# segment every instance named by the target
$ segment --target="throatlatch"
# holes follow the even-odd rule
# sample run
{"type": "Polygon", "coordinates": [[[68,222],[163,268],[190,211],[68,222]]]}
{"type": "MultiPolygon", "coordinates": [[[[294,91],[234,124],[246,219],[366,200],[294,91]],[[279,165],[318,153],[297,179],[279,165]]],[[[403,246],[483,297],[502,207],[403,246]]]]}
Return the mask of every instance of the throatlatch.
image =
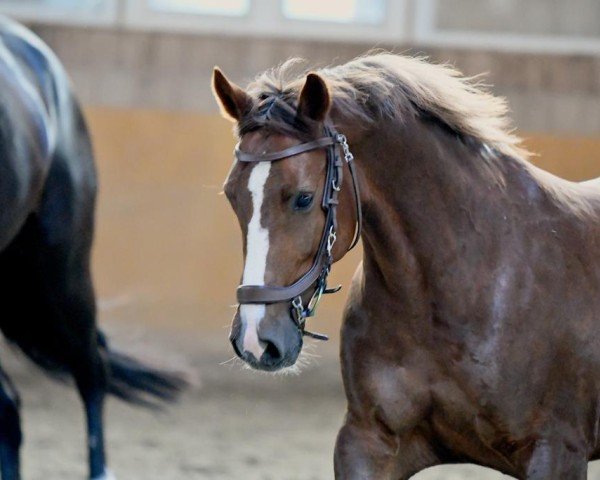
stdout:
{"type": "Polygon", "coordinates": [[[322,202],[322,208],[326,216],[325,224],[320,243],[311,268],[295,282],[288,286],[240,285],[237,290],[237,299],[239,304],[265,304],[291,302],[291,316],[303,335],[322,340],[328,340],[327,335],[311,332],[305,329],[306,319],[315,315],[316,309],[323,294],[337,293],[342,287],[327,288],[327,279],[333,263],[332,251],[337,237],[337,215],[338,197],[342,184],[344,160],[348,166],[352,180],[356,206],[356,225],[353,239],[348,251],[355,247],[360,237],[362,218],[359,190],[354,167],[354,159],[345,136],[336,132],[332,127],[325,127],[325,136],[316,140],[293,146],[280,151],[256,155],[243,152],[236,146],[234,153],[238,161],[251,163],[256,162],[273,162],[317,149],[326,148],[327,171],[322,202]],[[314,288],[311,298],[305,307],[302,297],[310,288],[314,288]],[[340,158],[338,146],[341,146],[344,157],[340,158]]]}

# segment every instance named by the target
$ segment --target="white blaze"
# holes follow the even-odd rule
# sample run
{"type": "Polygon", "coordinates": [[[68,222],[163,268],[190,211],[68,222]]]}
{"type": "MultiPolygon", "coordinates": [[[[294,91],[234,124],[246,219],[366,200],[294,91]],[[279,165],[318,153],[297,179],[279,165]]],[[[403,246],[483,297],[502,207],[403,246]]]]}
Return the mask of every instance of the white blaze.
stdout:
{"type": "MultiPolygon", "coordinates": [[[[264,285],[267,259],[269,248],[269,231],[261,226],[261,212],[264,196],[264,189],[271,167],[271,162],[259,162],[254,167],[249,177],[248,188],[251,194],[253,209],[252,216],[248,225],[246,244],[247,251],[242,283],[252,285],[264,285]]],[[[244,327],[243,349],[252,353],[257,360],[261,357],[266,345],[258,339],[258,327],[265,314],[265,304],[248,304],[239,306],[242,323],[244,327]]]]}

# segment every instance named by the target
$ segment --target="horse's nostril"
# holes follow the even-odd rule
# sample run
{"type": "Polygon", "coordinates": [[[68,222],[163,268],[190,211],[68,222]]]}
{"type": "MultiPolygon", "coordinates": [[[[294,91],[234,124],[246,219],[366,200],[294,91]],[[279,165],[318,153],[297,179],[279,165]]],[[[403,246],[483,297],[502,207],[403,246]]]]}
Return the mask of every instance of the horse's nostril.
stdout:
{"type": "Polygon", "coordinates": [[[256,349],[256,353],[246,351],[244,359],[253,367],[261,370],[270,371],[275,371],[293,365],[297,358],[302,344],[302,339],[299,331],[293,323],[284,318],[284,321],[278,321],[262,322],[257,332],[256,340],[261,347],[256,349]]]}
{"type": "Polygon", "coordinates": [[[279,349],[274,343],[270,342],[266,342],[266,347],[262,356],[262,359],[265,363],[272,364],[280,362],[283,356],[281,351],[279,349]]]}

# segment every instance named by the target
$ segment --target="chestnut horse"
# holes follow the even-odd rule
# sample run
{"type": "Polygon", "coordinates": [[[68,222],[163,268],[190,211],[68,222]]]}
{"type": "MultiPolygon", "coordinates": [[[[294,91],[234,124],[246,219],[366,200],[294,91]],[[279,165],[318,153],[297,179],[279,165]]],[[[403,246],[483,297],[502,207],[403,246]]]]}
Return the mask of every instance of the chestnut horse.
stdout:
{"type": "MultiPolygon", "coordinates": [[[[95,298],[90,271],[90,253],[93,236],[96,175],[89,133],[66,74],[56,57],[42,41],[22,26],[0,17],[0,303],[2,310],[0,325],[3,334],[42,367],[54,374],[73,376],[84,405],[87,422],[90,478],[107,480],[113,478],[105,466],[102,411],[105,393],[110,393],[132,403],[155,405],[157,401],[173,400],[184,383],[178,376],[150,368],[110,348],[105,337],[97,328],[95,298]]],[[[0,367],[0,459],[2,480],[20,479],[19,452],[22,438],[18,394],[6,373],[0,367]]]]}
{"type": "Polygon", "coordinates": [[[305,317],[312,309],[297,310],[322,290],[319,277],[300,294],[295,286],[316,265],[325,269],[343,256],[351,242],[357,219],[348,148],[344,153],[335,227],[337,238],[329,259],[320,247],[329,213],[322,196],[330,197],[328,174],[332,154],[339,165],[345,137],[354,158],[363,216],[363,260],[354,277],[343,320],[341,348],[342,372],[348,404],[347,414],[334,451],[336,479],[406,479],[425,468],[439,464],[471,462],[526,480],[586,479],[587,462],[600,456],[600,181],[577,183],[562,180],[533,166],[511,130],[504,103],[448,66],[432,65],[421,59],[379,53],[298,77],[289,63],[261,76],[245,91],[227,80],[216,68],[212,85],[225,115],[236,122],[240,142],[225,190],[240,223],[244,239],[245,267],[230,339],[239,355],[255,368],[272,370],[293,364],[301,348],[305,317]]]}

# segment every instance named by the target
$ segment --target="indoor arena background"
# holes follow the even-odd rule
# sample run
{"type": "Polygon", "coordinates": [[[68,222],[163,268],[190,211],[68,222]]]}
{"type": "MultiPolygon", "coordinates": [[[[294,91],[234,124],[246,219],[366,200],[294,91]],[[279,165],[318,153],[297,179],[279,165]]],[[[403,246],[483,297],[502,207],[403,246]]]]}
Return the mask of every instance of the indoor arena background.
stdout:
{"type": "MultiPolygon", "coordinates": [[[[101,323],[117,343],[147,358],[189,371],[198,386],[175,407],[157,415],[110,401],[106,414],[110,463],[118,478],[131,480],[236,479],[319,480],[333,478],[332,457],[335,438],[345,407],[337,357],[341,311],[346,295],[327,297],[310,326],[331,336],[330,343],[310,346],[300,375],[274,377],[245,370],[235,361],[227,337],[241,267],[241,238],[237,222],[220,190],[231,163],[234,142],[231,125],[219,116],[209,85],[213,65],[219,65],[231,79],[244,86],[258,73],[296,55],[317,66],[343,62],[374,47],[429,55],[433,61],[450,62],[469,75],[485,72],[494,92],[508,98],[515,124],[529,147],[540,155],[533,162],[554,173],[574,181],[600,176],[600,3],[596,0],[331,0],[327,1],[227,0],[0,0],[0,12],[25,22],[46,41],[64,63],[82,101],[93,136],[101,185],[97,214],[94,269],[101,323]]],[[[74,391],[51,382],[6,346],[1,352],[22,393],[25,436],[24,477],[30,479],[84,478],[85,464],[83,416],[74,391]]],[[[495,479],[503,476],[480,467],[438,467],[417,475],[418,479],[495,479]]],[[[334,268],[334,280],[347,285],[361,254],[355,251],[334,268]]],[[[589,478],[600,478],[600,468],[591,466],[589,478]]]]}

